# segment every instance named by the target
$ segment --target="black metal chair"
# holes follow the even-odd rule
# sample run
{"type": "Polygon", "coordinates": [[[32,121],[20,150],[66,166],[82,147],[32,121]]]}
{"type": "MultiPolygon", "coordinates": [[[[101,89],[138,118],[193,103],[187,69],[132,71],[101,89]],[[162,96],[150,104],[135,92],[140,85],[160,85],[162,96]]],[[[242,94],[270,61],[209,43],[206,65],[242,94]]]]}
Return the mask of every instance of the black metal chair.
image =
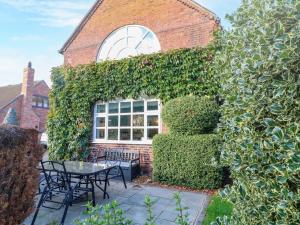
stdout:
{"type": "MultiPolygon", "coordinates": [[[[110,180],[117,178],[121,178],[123,182],[125,188],[127,189],[127,186],[123,170],[121,166],[122,158],[124,149],[115,149],[114,153],[115,152],[116,152],[113,156],[109,157],[105,154],[106,155],[98,156],[101,154],[99,153],[93,157],[95,163],[96,162],[101,163],[101,162],[111,168],[110,170],[100,174],[95,178],[96,182],[100,183],[104,182],[105,188],[104,188],[106,191],[107,185],[110,185],[110,180]]],[[[105,194],[104,196],[104,200],[106,198],[105,194]]],[[[106,149],[105,152],[107,152],[106,149]]]]}
{"type": "MultiPolygon", "coordinates": [[[[39,211],[41,207],[47,208],[55,210],[59,210],[65,207],[63,215],[60,224],[63,225],[64,223],[69,206],[72,205],[75,192],[79,188],[80,184],[80,179],[78,183],[73,183],[70,176],[68,176],[64,163],[57,162],[53,161],[46,161],[41,163],[42,169],[46,182],[46,184],[43,190],[35,212],[31,225],[34,225],[39,211]],[[62,198],[55,200],[60,197],[62,198]]],[[[87,191],[85,189],[84,195],[87,191]]]]}

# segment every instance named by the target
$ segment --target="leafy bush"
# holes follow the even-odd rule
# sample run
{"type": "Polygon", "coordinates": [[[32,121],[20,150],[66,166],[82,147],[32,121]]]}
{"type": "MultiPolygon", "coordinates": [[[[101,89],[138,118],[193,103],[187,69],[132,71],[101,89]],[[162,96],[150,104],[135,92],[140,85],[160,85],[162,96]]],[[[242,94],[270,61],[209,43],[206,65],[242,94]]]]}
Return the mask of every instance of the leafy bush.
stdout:
{"type": "Polygon", "coordinates": [[[38,133],[34,130],[25,130],[12,126],[1,126],[0,129],[0,206],[0,224],[11,225],[21,224],[21,222],[29,216],[33,209],[34,205],[34,199],[38,188],[39,178],[39,173],[36,167],[41,159],[42,157],[42,150],[38,143],[38,133]]]}
{"type": "Polygon", "coordinates": [[[154,161],[153,164],[153,174],[154,180],[170,184],[179,185],[200,189],[205,188],[219,188],[222,182],[222,169],[213,163],[213,160],[218,160],[219,156],[220,138],[214,134],[205,134],[203,135],[190,136],[174,135],[158,135],[154,137],[153,144],[154,161]]]}
{"type": "Polygon", "coordinates": [[[221,128],[225,141],[223,155],[224,162],[231,167],[231,171],[234,182],[232,188],[227,189],[224,193],[235,205],[231,223],[233,225],[247,224],[256,225],[264,224],[277,225],[287,224],[292,225],[300,224],[300,162],[300,82],[299,78],[300,70],[300,3],[296,0],[244,0],[242,5],[236,13],[230,17],[233,25],[233,30],[221,34],[220,42],[223,47],[216,60],[217,72],[223,85],[222,92],[225,102],[222,110],[223,116],[221,128]]]}
{"type": "Polygon", "coordinates": [[[211,225],[211,223],[215,221],[218,217],[222,217],[226,216],[229,218],[230,218],[233,210],[233,206],[232,203],[228,202],[229,201],[223,199],[219,196],[213,196],[211,201],[209,205],[206,210],[206,214],[205,218],[203,222],[203,225],[211,225]]]}
{"type": "Polygon", "coordinates": [[[117,99],[138,98],[145,96],[150,96],[160,99],[164,102],[177,97],[185,96],[191,94],[198,96],[209,95],[213,96],[217,94],[219,87],[218,80],[215,79],[213,71],[212,62],[215,51],[214,47],[175,50],[165,53],[161,53],[149,55],[145,55],[114,61],[108,61],[75,67],[64,67],[52,69],[52,80],[53,84],[50,96],[51,106],[47,124],[47,129],[49,140],[49,145],[50,157],[53,159],[69,159],[79,157],[83,158],[84,149],[88,147],[92,131],[93,123],[93,117],[91,116],[92,108],[97,101],[109,101],[117,99]]]}
{"type": "Polygon", "coordinates": [[[170,130],[170,133],[188,135],[194,135],[198,134],[211,133],[217,126],[219,118],[219,107],[215,101],[210,97],[187,96],[181,97],[168,101],[163,108],[162,116],[163,120],[166,124],[170,130]]]}
{"type": "MultiPolygon", "coordinates": [[[[129,219],[124,216],[124,211],[120,207],[117,201],[112,201],[112,204],[107,204],[103,206],[99,206],[93,207],[90,202],[87,206],[87,210],[85,213],[89,217],[82,220],[75,220],[76,225],[130,225],[134,223],[129,219]]],[[[176,211],[179,212],[175,222],[179,225],[189,225],[188,213],[186,212],[188,208],[182,206],[181,198],[179,193],[175,193],[174,198],[176,202],[176,211]]],[[[150,196],[146,196],[144,202],[147,209],[147,213],[148,215],[144,224],[145,225],[155,225],[155,220],[156,216],[153,213],[153,207],[154,203],[151,199],[150,196]]]]}

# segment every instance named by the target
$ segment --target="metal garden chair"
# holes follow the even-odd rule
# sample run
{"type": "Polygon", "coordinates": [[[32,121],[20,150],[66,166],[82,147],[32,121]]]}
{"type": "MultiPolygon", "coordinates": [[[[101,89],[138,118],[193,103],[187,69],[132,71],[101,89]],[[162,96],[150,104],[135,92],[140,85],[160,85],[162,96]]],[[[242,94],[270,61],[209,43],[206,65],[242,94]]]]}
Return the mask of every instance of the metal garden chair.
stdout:
{"type": "Polygon", "coordinates": [[[46,181],[46,184],[43,190],[35,212],[31,225],[34,225],[38,214],[41,207],[47,208],[55,210],[59,210],[65,207],[63,215],[60,224],[63,225],[65,220],[68,209],[72,204],[74,195],[76,190],[80,185],[80,181],[75,184],[71,182],[71,177],[67,173],[64,163],[57,162],[53,161],[46,161],[41,163],[42,170],[46,181]]]}

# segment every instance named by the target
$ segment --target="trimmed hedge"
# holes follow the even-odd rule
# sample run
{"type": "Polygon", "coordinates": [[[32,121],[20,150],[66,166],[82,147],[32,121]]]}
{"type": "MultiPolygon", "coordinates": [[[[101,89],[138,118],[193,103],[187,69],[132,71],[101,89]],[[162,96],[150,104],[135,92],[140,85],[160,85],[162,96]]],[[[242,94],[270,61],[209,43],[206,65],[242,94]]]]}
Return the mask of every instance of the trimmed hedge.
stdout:
{"type": "Polygon", "coordinates": [[[222,169],[213,163],[213,160],[219,160],[219,149],[221,142],[219,137],[215,134],[204,134],[202,135],[191,136],[171,135],[158,135],[154,137],[153,144],[154,161],[153,166],[153,174],[154,180],[165,183],[193,188],[202,189],[207,188],[211,189],[220,188],[222,181],[222,169]]]}
{"type": "Polygon", "coordinates": [[[162,116],[163,120],[166,124],[170,131],[170,133],[187,135],[191,135],[204,134],[211,133],[217,126],[220,117],[219,108],[218,104],[211,97],[207,96],[203,97],[193,96],[186,96],[171,100],[167,102],[163,109],[162,116]]]}
{"type": "Polygon", "coordinates": [[[34,201],[39,183],[39,173],[36,168],[39,162],[42,158],[42,149],[38,141],[38,132],[34,130],[26,130],[13,126],[4,126],[0,126],[0,225],[19,225],[30,215],[35,206],[34,201]]]}

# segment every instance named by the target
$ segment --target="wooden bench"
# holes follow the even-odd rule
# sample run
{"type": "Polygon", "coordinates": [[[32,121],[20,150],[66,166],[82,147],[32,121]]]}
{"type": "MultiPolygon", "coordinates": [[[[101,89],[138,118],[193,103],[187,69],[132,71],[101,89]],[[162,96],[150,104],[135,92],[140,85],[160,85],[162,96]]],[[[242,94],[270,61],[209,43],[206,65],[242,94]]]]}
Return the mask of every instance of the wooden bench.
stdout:
{"type": "MultiPolygon", "coordinates": [[[[104,162],[120,166],[122,168],[125,178],[126,181],[131,181],[135,178],[140,174],[140,153],[138,152],[125,149],[121,148],[106,148],[101,153],[98,149],[95,155],[95,151],[92,151],[91,154],[92,161],[97,162],[106,161],[104,162]]],[[[112,173],[118,173],[118,171],[112,171],[112,173]]]]}

